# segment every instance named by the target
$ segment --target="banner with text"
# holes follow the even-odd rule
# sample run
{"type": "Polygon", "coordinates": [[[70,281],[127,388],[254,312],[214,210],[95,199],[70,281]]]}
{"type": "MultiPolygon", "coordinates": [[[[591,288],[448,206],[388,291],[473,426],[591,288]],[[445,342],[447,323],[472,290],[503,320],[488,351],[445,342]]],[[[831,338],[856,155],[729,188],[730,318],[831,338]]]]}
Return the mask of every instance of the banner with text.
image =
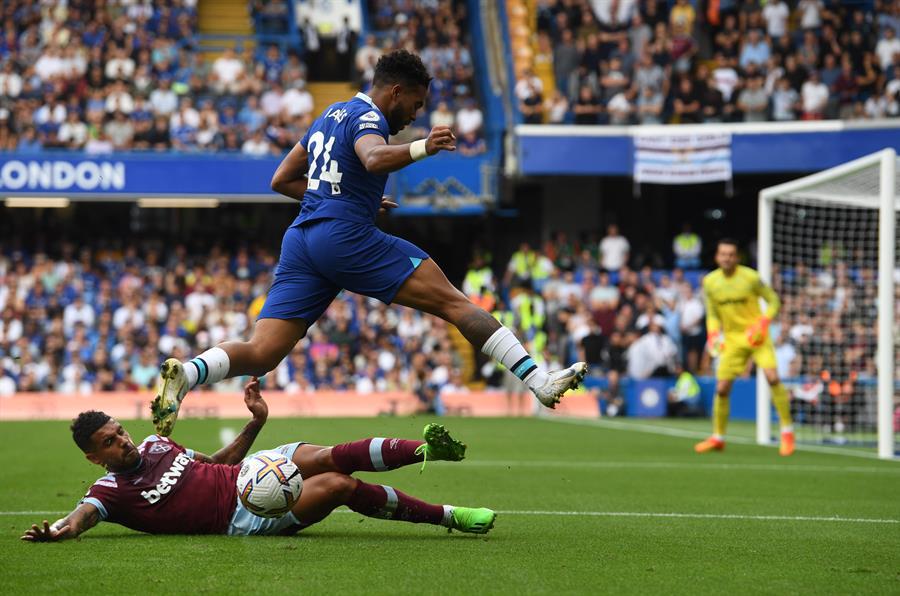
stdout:
{"type": "Polygon", "coordinates": [[[691,184],[730,180],[732,176],[731,143],[731,134],[727,133],[715,134],[695,134],[635,135],[634,140],[634,180],[639,183],[676,184],[691,184]]]}

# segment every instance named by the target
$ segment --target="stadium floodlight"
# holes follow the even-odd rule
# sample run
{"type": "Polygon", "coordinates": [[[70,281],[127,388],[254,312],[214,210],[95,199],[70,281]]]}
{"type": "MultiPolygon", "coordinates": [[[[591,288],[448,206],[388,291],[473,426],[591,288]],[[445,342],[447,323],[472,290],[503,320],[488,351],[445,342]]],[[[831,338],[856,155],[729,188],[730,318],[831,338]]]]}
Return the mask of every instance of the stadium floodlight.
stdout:
{"type": "Polygon", "coordinates": [[[64,208],[68,207],[70,203],[70,199],[65,197],[7,197],[5,200],[5,206],[11,208],[64,208]]]}
{"type": "MultiPolygon", "coordinates": [[[[864,446],[877,442],[879,458],[894,458],[896,439],[893,422],[895,386],[900,368],[895,351],[895,323],[900,307],[895,291],[900,251],[897,231],[900,208],[900,182],[897,177],[898,159],[894,149],[887,149],[806,177],[762,190],[759,195],[758,262],[761,278],[772,284],[782,297],[781,331],[776,349],[791,392],[798,440],[864,446]]],[[[757,384],[757,443],[764,444],[771,442],[771,411],[769,390],[760,373],[757,384]]]]}
{"type": "Polygon", "coordinates": [[[219,205],[219,200],[215,198],[165,197],[147,197],[137,199],[138,206],[142,208],[217,208],[219,205]]]}

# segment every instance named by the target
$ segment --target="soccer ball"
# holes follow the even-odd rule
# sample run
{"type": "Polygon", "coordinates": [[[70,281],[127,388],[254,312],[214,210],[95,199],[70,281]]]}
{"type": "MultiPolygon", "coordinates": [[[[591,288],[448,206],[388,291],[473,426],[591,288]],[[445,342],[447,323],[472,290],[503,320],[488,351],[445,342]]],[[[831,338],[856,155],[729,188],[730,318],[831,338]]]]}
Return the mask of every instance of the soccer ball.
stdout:
{"type": "Polygon", "coordinates": [[[281,517],[289,511],[300,497],[303,482],[300,471],[292,461],[277,451],[262,451],[244,460],[236,481],[237,490],[241,502],[246,509],[257,516],[269,518],[281,517]]]}

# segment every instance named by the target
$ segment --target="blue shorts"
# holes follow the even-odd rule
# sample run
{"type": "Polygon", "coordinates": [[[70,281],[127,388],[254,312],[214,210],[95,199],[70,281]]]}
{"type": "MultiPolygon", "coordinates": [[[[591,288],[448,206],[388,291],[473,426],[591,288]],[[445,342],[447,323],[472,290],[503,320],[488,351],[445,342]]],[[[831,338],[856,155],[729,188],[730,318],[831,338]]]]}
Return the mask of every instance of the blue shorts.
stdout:
{"type": "Polygon", "coordinates": [[[302,318],[310,325],[317,320],[342,289],[375,298],[389,305],[402,284],[429,255],[410,242],[384,232],[373,225],[334,219],[312,221],[289,229],[285,233],[273,284],[258,318],[292,319],[302,318]]]}
{"type": "MultiPolygon", "coordinates": [[[[245,508],[238,497],[236,508],[226,533],[231,536],[270,535],[288,535],[296,533],[304,527],[290,511],[281,517],[277,518],[266,518],[255,515],[245,508]]],[[[281,453],[291,459],[295,451],[303,442],[295,442],[277,447],[273,450],[281,453]]],[[[257,452],[246,457],[253,457],[257,452]]]]}

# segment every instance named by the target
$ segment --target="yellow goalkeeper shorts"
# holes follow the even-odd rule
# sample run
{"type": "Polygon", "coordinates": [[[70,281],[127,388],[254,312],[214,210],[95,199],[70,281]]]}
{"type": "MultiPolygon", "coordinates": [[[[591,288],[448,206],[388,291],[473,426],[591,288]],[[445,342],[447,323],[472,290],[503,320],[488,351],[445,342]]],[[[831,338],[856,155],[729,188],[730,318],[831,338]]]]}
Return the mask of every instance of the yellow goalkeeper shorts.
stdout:
{"type": "Polygon", "coordinates": [[[719,359],[716,374],[717,380],[732,380],[743,375],[749,360],[751,356],[758,367],[764,369],[776,369],[776,360],[774,348],[771,339],[767,337],[764,343],[760,346],[755,348],[750,346],[745,333],[725,334],[724,349],[719,359]]]}

